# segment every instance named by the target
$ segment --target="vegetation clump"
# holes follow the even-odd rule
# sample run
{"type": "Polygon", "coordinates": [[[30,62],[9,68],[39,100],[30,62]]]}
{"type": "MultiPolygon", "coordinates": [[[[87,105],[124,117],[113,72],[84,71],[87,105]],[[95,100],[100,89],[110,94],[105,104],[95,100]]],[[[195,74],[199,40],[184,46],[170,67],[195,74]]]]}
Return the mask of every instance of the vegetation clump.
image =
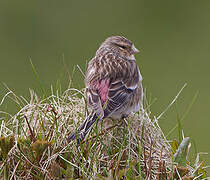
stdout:
{"type": "MultiPolygon", "coordinates": [[[[69,88],[63,93],[56,92],[48,97],[40,99],[33,90],[30,90],[30,102],[23,97],[19,97],[9,90],[9,96],[19,105],[20,109],[14,116],[1,111],[0,126],[0,179],[99,179],[172,179],[204,179],[206,176],[205,163],[199,159],[199,153],[194,163],[188,160],[188,153],[190,146],[190,138],[183,138],[182,142],[173,141],[169,141],[165,136],[158,124],[158,120],[150,114],[148,110],[142,109],[138,113],[130,115],[127,119],[118,121],[107,119],[100,123],[96,123],[94,129],[85,141],[81,143],[74,141],[68,143],[66,139],[71,132],[77,128],[88,115],[89,111],[87,107],[83,92],[73,88],[69,88]]],[[[6,95],[3,99],[5,101],[6,95]]]]}

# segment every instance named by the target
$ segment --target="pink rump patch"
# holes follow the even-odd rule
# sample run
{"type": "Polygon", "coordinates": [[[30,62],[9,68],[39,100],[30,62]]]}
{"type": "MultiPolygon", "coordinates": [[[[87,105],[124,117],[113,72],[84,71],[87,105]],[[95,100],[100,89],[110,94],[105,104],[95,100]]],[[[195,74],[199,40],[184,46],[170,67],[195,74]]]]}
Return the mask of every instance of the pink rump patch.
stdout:
{"type": "Polygon", "coordinates": [[[102,105],[104,105],[104,104],[107,100],[109,85],[109,79],[104,79],[99,82],[98,80],[95,85],[96,85],[96,89],[98,90],[99,95],[102,102],[102,105]]]}

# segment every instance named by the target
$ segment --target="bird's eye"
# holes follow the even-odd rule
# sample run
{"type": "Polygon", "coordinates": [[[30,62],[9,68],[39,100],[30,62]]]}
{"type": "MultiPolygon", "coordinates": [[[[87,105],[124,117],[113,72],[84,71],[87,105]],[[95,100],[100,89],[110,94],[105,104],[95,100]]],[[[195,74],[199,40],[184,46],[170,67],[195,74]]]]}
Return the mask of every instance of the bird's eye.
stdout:
{"type": "Polygon", "coordinates": [[[127,47],[123,45],[117,45],[120,47],[124,49],[128,48],[127,47]]]}

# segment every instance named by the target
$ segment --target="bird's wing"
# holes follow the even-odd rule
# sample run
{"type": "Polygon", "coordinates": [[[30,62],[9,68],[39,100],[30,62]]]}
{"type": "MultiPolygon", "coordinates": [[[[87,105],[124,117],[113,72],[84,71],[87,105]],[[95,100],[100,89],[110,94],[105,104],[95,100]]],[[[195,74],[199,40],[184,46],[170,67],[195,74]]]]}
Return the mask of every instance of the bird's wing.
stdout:
{"type": "Polygon", "coordinates": [[[117,80],[115,81],[110,83],[109,89],[108,92],[107,100],[105,105],[104,112],[105,116],[108,116],[119,109],[123,106],[128,102],[128,100],[133,93],[137,87],[138,86],[131,87],[127,87],[125,83],[123,81],[119,81],[117,80]]]}
{"type": "Polygon", "coordinates": [[[102,117],[107,117],[117,110],[127,102],[131,95],[137,87],[138,86],[135,86],[127,87],[125,83],[121,80],[110,81],[110,79],[104,79],[94,83],[93,87],[88,89],[87,92],[88,102],[94,111],[97,112],[98,116],[102,117]]]}

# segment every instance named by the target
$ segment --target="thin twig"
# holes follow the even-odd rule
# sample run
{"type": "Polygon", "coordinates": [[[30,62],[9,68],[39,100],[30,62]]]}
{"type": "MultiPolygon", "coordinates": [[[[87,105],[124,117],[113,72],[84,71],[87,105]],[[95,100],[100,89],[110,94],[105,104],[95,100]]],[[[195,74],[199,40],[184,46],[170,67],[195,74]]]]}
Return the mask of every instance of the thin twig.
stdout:
{"type": "Polygon", "coordinates": [[[91,140],[97,137],[98,136],[102,136],[103,135],[108,131],[118,126],[119,126],[119,124],[115,124],[115,125],[109,127],[103,130],[100,134],[96,135],[93,136],[87,139],[87,140],[82,142],[82,144],[87,141],[91,140]]]}
{"type": "Polygon", "coordinates": [[[30,137],[31,141],[34,142],[36,141],[35,135],[34,134],[28,121],[28,119],[24,114],[24,117],[28,126],[31,136],[30,137]]]}

